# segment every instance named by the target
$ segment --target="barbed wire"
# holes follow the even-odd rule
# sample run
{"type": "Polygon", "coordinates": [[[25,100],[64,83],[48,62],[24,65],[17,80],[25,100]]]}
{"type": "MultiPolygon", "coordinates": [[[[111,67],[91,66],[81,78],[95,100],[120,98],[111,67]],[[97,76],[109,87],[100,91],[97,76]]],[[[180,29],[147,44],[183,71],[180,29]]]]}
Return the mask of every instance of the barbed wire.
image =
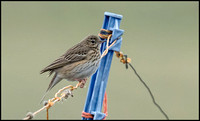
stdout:
{"type": "Polygon", "coordinates": [[[48,121],[49,117],[48,111],[50,107],[51,107],[57,102],[63,99],[63,98],[67,99],[70,95],[73,97],[72,91],[75,89],[77,89],[81,84],[81,82],[79,82],[75,87],[71,85],[69,85],[65,87],[61,88],[63,89],[57,90],[59,91],[55,93],[55,97],[51,99],[47,100],[49,101],[44,101],[44,106],[38,110],[34,112],[35,113],[29,112],[27,113],[25,118],[22,119],[24,120],[28,120],[33,119],[34,116],[43,110],[45,110],[46,108],[47,114],[47,119],[48,121]],[[57,96],[60,94],[62,96],[57,96]]]}

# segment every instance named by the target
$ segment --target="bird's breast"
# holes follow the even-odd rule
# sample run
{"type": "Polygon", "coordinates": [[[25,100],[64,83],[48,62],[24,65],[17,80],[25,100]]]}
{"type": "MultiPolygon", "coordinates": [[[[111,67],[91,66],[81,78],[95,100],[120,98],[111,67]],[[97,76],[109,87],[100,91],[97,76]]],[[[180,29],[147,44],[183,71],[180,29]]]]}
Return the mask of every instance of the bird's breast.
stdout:
{"type": "Polygon", "coordinates": [[[100,61],[100,57],[96,57],[94,56],[93,58],[83,61],[80,63],[77,62],[75,65],[75,63],[72,65],[68,65],[62,68],[62,71],[58,71],[60,72],[59,75],[62,78],[66,79],[70,81],[72,81],[76,79],[83,79],[89,77],[94,73],[95,73],[99,66],[100,61]]]}
{"type": "Polygon", "coordinates": [[[74,69],[76,73],[74,76],[74,77],[79,78],[85,78],[89,77],[94,73],[95,73],[98,68],[100,60],[99,59],[97,60],[94,61],[94,60],[87,61],[87,62],[83,64],[78,66],[74,69]]]}

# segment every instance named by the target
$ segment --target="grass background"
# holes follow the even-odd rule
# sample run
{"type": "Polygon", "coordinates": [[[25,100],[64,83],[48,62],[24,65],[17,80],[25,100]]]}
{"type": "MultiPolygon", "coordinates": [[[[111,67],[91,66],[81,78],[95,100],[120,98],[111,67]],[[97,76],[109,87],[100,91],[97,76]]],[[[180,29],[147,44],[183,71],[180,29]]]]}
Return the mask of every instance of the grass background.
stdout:
{"type": "MultiPolygon", "coordinates": [[[[102,25],[105,11],[111,12],[123,15],[123,17],[120,28],[125,30],[122,44],[121,51],[129,56],[132,60],[131,62],[143,79],[151,89],[158,103],[168,115],[170,119],[199,119],[199,77],[198,73],[199,61],[198,51],[199,27],[199,2],[107,2],[105,1],[99,2],[38,2],[1,2],[1,36],[1,76],[1,119],[22,119],[28,111],[33,112],[40,108],[39,102],[45,91],[51,79],[46,77],[48,74],[40,75],[39,71],[49,64],[71,47],[90,34],[98,34],[102,25]]],[[[153,104],[149,94],[132,70],[126,70],[124,65],[114,55],[112,64],[107,87],[108,101],[108,115],[107,119],[166,119],[153,104]]],[[[81,119],[81,113],[84,107],[89,81],[88,81],[85,88],[74,91],[74,97],[56,105],[50,109],[50,119],[81,119]]],[[[48,94],[48,98],[52,97],[57,90],[69,84],[76,84],[66,81],[62,81],[48,94]]],[[[45,119],[46,112],[44,110],[34,118],[36,119],[45,119]]]]}

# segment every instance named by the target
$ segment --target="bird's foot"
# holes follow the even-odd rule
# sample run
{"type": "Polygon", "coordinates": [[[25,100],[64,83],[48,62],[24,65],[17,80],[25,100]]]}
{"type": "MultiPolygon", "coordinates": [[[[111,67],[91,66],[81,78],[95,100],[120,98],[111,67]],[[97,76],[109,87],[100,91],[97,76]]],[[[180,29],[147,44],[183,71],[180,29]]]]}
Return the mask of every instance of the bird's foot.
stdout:
{"type": "Polygon", "coordinates": [[[84,79],[75,79],[81,83],[80,86],[80,88],[83,88],[85,84],[87,79],[86,78],[84,79]]]}

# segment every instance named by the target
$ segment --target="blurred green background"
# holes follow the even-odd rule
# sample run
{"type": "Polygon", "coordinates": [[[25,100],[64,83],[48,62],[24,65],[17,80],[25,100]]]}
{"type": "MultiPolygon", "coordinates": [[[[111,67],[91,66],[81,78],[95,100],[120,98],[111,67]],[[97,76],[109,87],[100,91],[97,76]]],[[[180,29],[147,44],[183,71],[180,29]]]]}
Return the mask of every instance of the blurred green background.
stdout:
{"type": "MultiPolygon", "coordinates": [[[[198,81],[199,77],[198,73],[199,59],[198,53],[199,25],[199,12],[198,14],[199,6],[198,2],[101,2],[94,2],[1,2],[1,26],[2,37],[1,44],[2,49],[1,70],[1,85],[1,113],[2,119],[23,119],[28,111],[34,112],[42,106],[39,102],[45,91],[52,77],[47,78],[47,74],[39,75],[40,70],[49,64],[71,47],[90,34],[98,34],[102,25],[105,11],[111,12],[123,15],[123,17],[120,28],[125,30],[122,44],[121,51],[129,56],[132,60],[131,62],[139,74],[151,89],[157,102],[168,115],[170,119],[199,119],[199,90],[198,81]]],[[[131,69],[126,70],[124,65],[114,55],[112,64],[107,87],[108,101],[108,115],[107,119],[166,119],[154,105],[150,96],[146,89],[136,76],[131,69]]],[[[50,109],[50,119],[81,119],[81,113],[84,107],[89,81],[87,81],[86,88],[75,90],[73,98],[69,98],[65,102],[57,104],[50,109]]],[[[68,82],[64,80],[51,90],[46,99],[54,96],[55,92],[66,85],[77,83],[68,82]]],[[[46,119],[46,112],[44,111],[37,115],[34,119],[46,119]]]]}

